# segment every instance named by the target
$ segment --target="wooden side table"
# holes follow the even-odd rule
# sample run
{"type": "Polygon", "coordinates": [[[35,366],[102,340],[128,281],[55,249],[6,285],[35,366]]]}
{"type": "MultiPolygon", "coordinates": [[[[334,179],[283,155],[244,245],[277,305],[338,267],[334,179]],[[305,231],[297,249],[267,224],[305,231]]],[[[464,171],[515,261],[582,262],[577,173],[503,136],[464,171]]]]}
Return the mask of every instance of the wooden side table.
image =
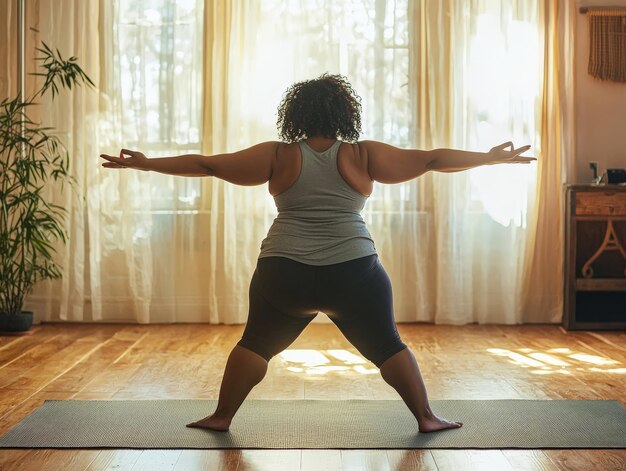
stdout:
{"type": "Polygon", "coordinates": [[[566,185],[566,219],[565,228],[564,305],[563,326],[567,329],[593,330],[598,329],[626,330],[626,187],[619,185],[566,185]]]}

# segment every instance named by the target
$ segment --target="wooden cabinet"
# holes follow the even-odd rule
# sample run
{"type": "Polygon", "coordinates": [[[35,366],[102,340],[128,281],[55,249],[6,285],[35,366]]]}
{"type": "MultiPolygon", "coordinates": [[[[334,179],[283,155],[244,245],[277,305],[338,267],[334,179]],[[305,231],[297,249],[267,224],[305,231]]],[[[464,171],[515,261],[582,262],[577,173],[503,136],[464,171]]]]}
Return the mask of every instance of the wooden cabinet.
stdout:
{"type": "Polygon", "coordinates": [[[566,193],[566,205],[564,285],[564,305],[563,326],[567,329],[626,329],[626,187],[618,185],[567,185],[565,189],[566,193]]]}

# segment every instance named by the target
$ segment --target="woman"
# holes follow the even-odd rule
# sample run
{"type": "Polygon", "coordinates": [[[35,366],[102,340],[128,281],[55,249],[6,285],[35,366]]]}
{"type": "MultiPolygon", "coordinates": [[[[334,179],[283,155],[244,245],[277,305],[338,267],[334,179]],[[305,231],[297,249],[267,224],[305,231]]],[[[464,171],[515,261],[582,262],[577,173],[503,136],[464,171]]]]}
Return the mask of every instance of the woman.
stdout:
{"type": "Polygon", "coordinates": [[[530,163],[534,158],[520,156],[529,146],[515,149],[510,141],[484,153],[445,149],[427,151],[402,149],[377,141],[358,141],[361,128],[360,99],[343,76],[323,74],[318,79],[296,83],[288,89],[278,109],[278,124],[283,142],[265,142],[235,153],[210,156],[192,155],[148,159],[140,152],[122,149],[119,157],[101,155],[107,168],[130,168],[184,176],[213,176],[238,185],[257,185],[268,183],[278,209],[278,215],[262,244],[257,266],[250,284],[248,321],[242,337],[229,356],[221,385],[217,408],[213,414],[187,426],[227,431],[233,417],[250,391],[265,376],[269,360],[291,344],[320,310],[327,314],[359,352],[379,368],[383,379],[397,391],[417,420],[420,433],[462,427],[462,422],[446,420],[435,415],[430,408],[424,383],[414,356],[399,337],[394,321],[390,281],[378,259],[374,243],[360,214],[375,182],[392,184],[408,181],[429,171],[452,172],[495,163],[530,163]]]}

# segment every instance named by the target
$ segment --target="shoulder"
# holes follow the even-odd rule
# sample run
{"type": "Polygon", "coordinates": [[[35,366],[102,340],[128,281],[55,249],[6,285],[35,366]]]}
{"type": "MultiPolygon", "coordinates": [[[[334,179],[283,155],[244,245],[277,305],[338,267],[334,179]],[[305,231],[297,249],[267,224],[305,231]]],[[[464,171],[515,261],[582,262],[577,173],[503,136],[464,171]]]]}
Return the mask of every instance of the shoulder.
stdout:
{"type": "Polygon", "coordinates": [[[362,144],[362,142],[358,141],[354,143],[345,142],[341,142],[341,144],[338,151],[345,155],[350,162],[352,166],[362,169],[367,170],[367,150],[362,144]]]}
{"type": "Polygon", "coordinates": [[[282,163],[286,160],[290,160],[299,154],[299,142],[285,143],[287,142],[275,142],[275,153],[274,160],[276,164],[282,163]]]}
{"type": "Polygon", "coordinates": [[[204,165],[211,170],[211,175],[229,182],[242,185],[255,185],[267,182],[271,176],[279,145],[279,141],[267,141],[236,152],[202,157],[204,165]]]}
{"type": "Polygon", "coordinates": [[[286,152],[293,151],[299,148],[299,143],[298,141],[289,143],[281,141],[276,141],[275,144],[278,152],[286,152]]]}

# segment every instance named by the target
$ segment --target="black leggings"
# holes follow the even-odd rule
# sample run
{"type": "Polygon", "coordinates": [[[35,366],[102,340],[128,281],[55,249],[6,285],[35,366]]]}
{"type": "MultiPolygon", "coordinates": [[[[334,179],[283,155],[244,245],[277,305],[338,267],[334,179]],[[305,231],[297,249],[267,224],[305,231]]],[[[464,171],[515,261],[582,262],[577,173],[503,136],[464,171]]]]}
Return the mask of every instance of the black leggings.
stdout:
{"type": "Polygon", "coordinates": [[[242,338],[237,344],[254,352],[268,360],[288,347],[320,311],[324,312],[337,326],[347,339],[365,357],[378,367],[393,355],[407,347],[399,337],[394,321],[391,283],[376,254],[332,265],[316,266],[304,264],[284,257],[268,257],[260,258],[250,284],[249,297],[249,317],[242,338]]]}

